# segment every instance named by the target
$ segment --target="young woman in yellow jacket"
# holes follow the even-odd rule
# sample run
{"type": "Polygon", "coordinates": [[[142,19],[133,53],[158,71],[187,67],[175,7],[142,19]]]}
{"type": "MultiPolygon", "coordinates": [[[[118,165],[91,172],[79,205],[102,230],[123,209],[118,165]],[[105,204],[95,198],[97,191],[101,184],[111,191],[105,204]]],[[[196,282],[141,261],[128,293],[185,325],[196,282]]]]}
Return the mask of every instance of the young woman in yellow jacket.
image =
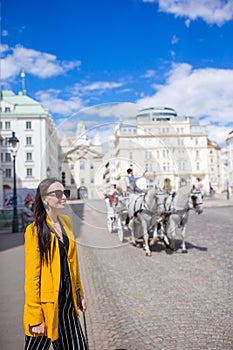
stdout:
{"type": "Polygon", "coordinates": [[[55,350],[87,350],[86,341],[80,325],[79,316],[79,312],[76,295],[76,288],[79,287],[82,305],[82,311],[86,312],[87,306],[81,282],[77,259],[76,243],[73,236],[71,219],[65,215],[58,215],[59,211],[65,208],[66,204],[67,193],[59,180],[54,178],[43,180],[38,187],[35,198],[34,209],[34,222],[27,227],[25,234],[25,297],[24,316],[25,344],[25,350],[48,350],[51,342],[55,350]]]}

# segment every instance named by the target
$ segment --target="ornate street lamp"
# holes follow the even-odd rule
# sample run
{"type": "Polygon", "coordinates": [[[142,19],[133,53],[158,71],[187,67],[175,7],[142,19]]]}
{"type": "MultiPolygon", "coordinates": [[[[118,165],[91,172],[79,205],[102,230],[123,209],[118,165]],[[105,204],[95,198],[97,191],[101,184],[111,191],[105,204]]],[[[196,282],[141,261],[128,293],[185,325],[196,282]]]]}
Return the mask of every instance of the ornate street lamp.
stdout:
{"type": "Polygon", "coordinates": [[[11,151],[13,158],[13,212],[12,231],[13,233],[18,232],[18,225],[17,206],[17,197],[16,178],[16,174],[15,161],[19,145],[19,141],[17,137],[15,136],[15,132],[12,132],[12,138],[11,136],[8,140],[11,146],[11,151]]]}

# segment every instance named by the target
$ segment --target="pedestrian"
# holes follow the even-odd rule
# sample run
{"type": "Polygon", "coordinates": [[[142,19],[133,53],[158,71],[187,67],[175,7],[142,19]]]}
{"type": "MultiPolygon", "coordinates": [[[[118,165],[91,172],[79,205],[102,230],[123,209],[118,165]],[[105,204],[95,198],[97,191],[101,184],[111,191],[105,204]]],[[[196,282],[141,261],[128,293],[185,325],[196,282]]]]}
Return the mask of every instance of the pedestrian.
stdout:
{"type": "Polygon", "coordinates": [[[34,222],[27,226],[25,233],[25,295],[24,318],[25,344],[25,350],[48,350],[51,343],[54,350],[87,350],[87,344],[81,326],[79,318],[80,314],[80,310],[77,304],[76,287],[80,288],[80,294],[82,307],[82,311],[86,312],[87,306],[81,281],[77,258],[76,244],[72,230],[72,223],[69,216],[59,214],[60,211],[65,208],[68,191],[65,190],[61,182],[55,178],[47,178],[40,183],[37,189],[34,205],[34,222]]]}
{"type": "Polygon", "coordinates": [[[32,209],[30,207],[30,201],[25,201],[25,204],[23,210],[23,220],[25,224],[26,227],[29,223],[30,223],[34,221],[32,209]]]}
{"type": "Polygon", "coordinates": [[[132,193],[144,193],[144,191],[137,186],[136,182],[139,178],[144,177],[145,177],[146,171],[140,176],[134,176],[132,167],[127,170],[126,182],[127,192],[132,193]]]}

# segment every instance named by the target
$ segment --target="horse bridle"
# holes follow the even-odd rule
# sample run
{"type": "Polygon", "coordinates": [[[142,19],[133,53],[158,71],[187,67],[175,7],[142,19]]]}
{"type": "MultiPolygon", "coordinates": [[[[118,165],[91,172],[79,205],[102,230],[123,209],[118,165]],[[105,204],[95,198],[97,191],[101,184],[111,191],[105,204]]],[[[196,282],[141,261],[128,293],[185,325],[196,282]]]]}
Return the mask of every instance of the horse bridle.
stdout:
{"type": "Polygon", "coordinates": [[[196,192],[191,192],[190,195],[193,205],[193,208],[196,209],[199,205],[203,205],[203,201],[199,202],[196,201],[199,193],[200,194],[202,193],[199,191],[194,191],[196,192]]]}

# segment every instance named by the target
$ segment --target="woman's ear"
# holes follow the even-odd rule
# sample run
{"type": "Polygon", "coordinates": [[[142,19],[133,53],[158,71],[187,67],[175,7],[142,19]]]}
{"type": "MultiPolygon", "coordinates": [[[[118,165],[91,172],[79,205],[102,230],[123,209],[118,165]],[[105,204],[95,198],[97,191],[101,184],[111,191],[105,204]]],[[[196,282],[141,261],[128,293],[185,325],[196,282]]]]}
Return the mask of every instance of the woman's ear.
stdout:
{"type": "Polygon", "coordinates": [[[48,209],[48,202],[47,204],[44,200],[43,203],[45,210],[48,209]]]}

